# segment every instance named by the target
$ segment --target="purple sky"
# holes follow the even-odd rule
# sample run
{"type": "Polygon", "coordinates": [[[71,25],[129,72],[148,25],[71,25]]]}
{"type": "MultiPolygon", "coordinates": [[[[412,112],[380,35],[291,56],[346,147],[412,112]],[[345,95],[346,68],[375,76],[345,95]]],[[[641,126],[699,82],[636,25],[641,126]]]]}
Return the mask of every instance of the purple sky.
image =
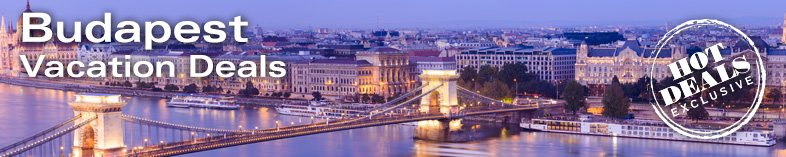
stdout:
{"type": "MultiPolygon", "coordinates": [[[[385,28],[427,28],[431,27],[460,28],[489,27],[487,28],[534,26],[582,26],[605,25],[659,25],[667,22],[678,23],[689,19],[706,18],[720,19],[738,25],[772,25],[781,23],[786,9],[786,0],[755,1],[731,0],[702,1],[686,0],[545,0],[534,1],[516,0],[478,0],[474,1],[456,0],[324,0],[313,1],[293,0],[242,0],[126,0],[31,0],[31,10],[38,12],[47,12],[57,21],[71,22],[75,20],[83,21],[85,25],[88,21],[100,20],[103,12],[113,12],[115,22],[126,20],[145,21],[162,20],[173,22],[185,20],[193,20],[202,23],[208,20],[228,21],[234,16],[241,15],[253,25],[258,24],[264,28],[307,28],[311,26],[315,28],[377,28],[377,17],[379,17],[379,26],[385,28]]],[[[4,0],[0,5],[0,11],[15,22],[25,7],[25,0],[4,0]]]]}

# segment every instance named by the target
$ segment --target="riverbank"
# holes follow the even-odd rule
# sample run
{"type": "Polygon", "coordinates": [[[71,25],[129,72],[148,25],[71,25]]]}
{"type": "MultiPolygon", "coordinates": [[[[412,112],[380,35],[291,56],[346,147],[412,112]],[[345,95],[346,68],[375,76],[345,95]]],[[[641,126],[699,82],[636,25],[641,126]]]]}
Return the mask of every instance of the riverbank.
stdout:
{"type": "MultiPolygon", "coordinates": [[[[0,77],[0,83],[22,86],[40,88],[57,90],[79,92],[107,93],[112,94],[120,94],[124,96],[137,96],[161,98],[170,98],[179,93],[179,92],[154,91],[131,88],[122,88],[102,86],[74,84],[63,82],[57,82],[40,80],[17,78],[0,77]]],[[[234,97],[237,104],[252,106],[262,106],[273,107],[284,102],[287,99],[277,98],[254,98],[234,97]]]]}

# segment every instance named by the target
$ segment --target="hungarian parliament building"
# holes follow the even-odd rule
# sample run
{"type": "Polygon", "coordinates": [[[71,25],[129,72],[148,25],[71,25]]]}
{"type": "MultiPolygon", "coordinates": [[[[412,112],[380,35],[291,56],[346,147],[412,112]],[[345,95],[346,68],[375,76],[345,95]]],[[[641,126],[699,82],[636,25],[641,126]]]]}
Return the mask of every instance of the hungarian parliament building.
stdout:
{"type": "MultiPolygon", "coordinates": [[[[77,60],[77,55],[79,47],[77,42],[64,43],[53,40],[54,38],[46,42],[40,43],[32,43],[22,42],[22,17],[20,13],[20,16],[16,23],[16,27],[13,27],[12,23],[6,20],[4,14],[0,20],[0,75],[11,76],[18,76],[24,72],[24,68],[20,61],[19,55],[22,55],[26,57],[30,63],[34,64],[38,61],[38,56],[43,55],[45,56],[45,60],[50,61],[56,60],[65,63],[77,60]]],[[[43,37],[43,32],[33,31],[31,36],[43,37]]],[[[31,23],[36,24],[40,24],[39,19],[30,19],[31,23]]],[[[28,1],[25,12],[31,12],[32,12],[28,1]]]]}

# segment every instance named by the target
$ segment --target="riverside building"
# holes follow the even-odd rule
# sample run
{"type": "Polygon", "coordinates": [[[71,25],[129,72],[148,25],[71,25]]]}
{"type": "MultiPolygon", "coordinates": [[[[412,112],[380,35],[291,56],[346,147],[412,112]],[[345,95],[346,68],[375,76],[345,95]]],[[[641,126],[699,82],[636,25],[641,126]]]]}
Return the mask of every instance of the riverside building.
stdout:
{"type": "Polygon", "coordinates": [[[576,49],[568,48],[559,48],[553,47],[535,48],[526,46],[524,47],[496,48],[494,47],[482,47],[463,50],[456,57],[457,68],[461,69],[465,67],[472,67],[479,71],[481,66],[486,65],[501,68],[504,64],[523,63],[529,68],[529,72],[536,74],[543,80],[557,82],[574,78],[574,67],[576,60],[576,49]]]}
{"type": "Polygon", "coordinates": [[[375,47],[368,50],[357,52],[356,59],[312,59],[299,61],[289,64],[291,77],[292,97],[306,98],[311,99],[313,92],[319,92],[323,97],[334,100],[340,99],[358,94],[376,94],[387,97],[400,93],[406,93],[412,89],[416,88],[416,81],[412,80],[409,76],[413,67],[410,65],[407,52],[389,47],[375,47]]]}

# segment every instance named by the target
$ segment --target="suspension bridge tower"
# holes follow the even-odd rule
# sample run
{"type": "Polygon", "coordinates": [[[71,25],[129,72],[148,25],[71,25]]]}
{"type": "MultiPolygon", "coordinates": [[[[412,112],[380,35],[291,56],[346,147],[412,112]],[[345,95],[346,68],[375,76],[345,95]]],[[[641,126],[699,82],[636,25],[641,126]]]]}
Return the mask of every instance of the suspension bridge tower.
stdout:
{"type": "Polygon", "coordinates": [[[68,104],[73,108],[75,115],[81,115],[81,117],[77,122],[91,121],[86,125],[75,130],[74,135],[73,155],[82,157],[91,156],[101,156],[98,154],[115,154],[125,149],[123,131],[121,110],[127,104],[121,100],[120,95],[114,94],[86,93],[76,95],[76,99],[68,104]]]}
{"type": "Polygon", "coordinates": [[[427,90],[438,88],[429,95],[421,98],[420,108],[421,112],[435,112],[446,113],[455,112],[458,110],[457,87],[456,81],[459,77],[456,70],[424,70],[420,76],[422,83],[427,86],[422,89],[427,90]]]}

